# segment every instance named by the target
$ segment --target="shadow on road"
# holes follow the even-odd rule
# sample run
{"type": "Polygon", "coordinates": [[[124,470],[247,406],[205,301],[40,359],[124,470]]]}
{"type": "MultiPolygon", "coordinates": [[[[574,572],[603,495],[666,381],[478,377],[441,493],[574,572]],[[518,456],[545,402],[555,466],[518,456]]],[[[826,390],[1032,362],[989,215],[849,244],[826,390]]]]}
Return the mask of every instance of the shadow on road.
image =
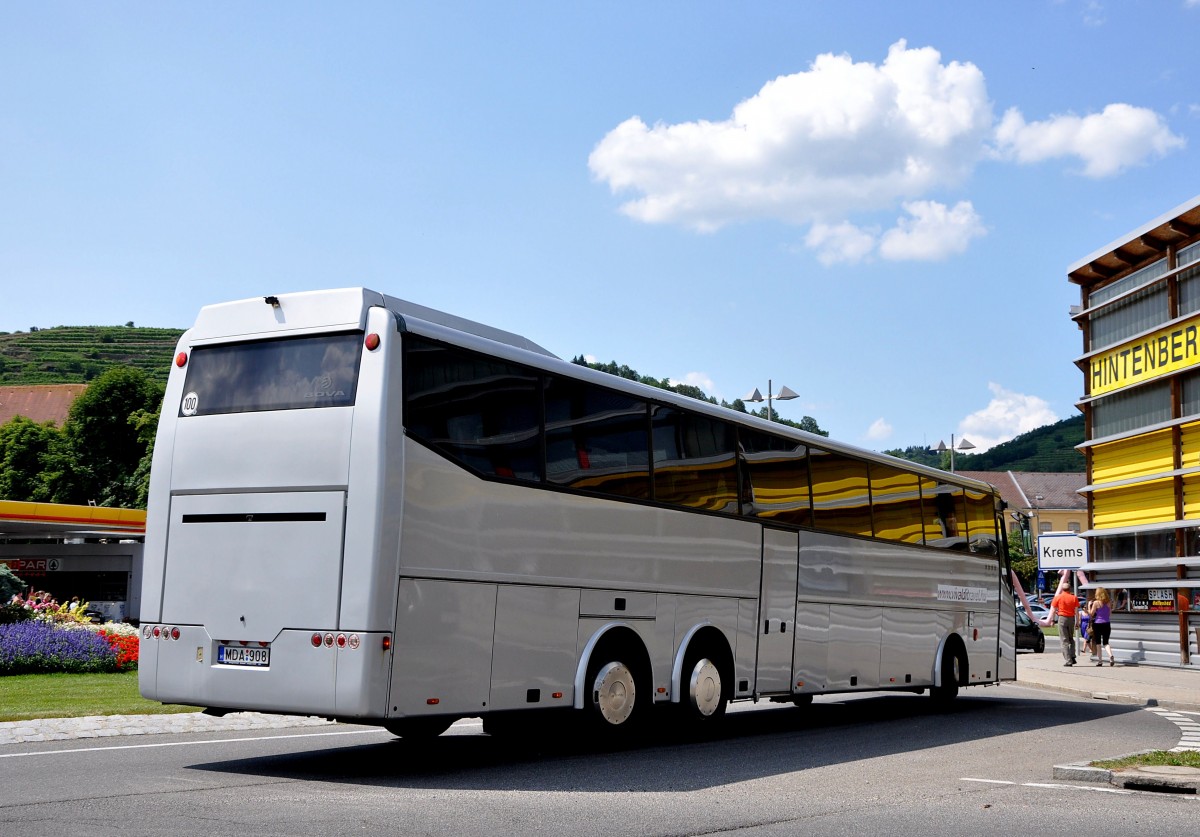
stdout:
{"type": "Polygon", "coordinates": [[[552,792],[672,792],[702,789],[825,766],[1078,723],[1140,711],[1139,706],[988,696],[960,697],[952,706],[938,711],[929,699],[914,695],[882,694],[843,700],[822,699],[807,707],[767,707],[729,713],[718,736],[687,734],[658,718],[633,742],[599,741],[578,733],[577,727],[556,725],[521,735],[495,737],[483,734],[447,735],[428,741],[393,740],[381,743],[192,765],[192,769],[266,777],[416,789],[537,790],[552,792]]]}

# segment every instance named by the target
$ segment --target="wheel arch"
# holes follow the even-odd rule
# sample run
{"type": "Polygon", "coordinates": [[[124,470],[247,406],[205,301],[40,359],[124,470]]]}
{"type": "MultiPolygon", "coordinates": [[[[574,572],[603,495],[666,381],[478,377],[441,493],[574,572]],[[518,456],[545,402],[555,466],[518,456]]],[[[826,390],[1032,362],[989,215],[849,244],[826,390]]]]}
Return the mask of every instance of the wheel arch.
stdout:
{"type": "Polygon", "coordinates": [[[734,662],[733,654],[728,639],[720,629],[709,621],[705,621],[694,626],[686,633],[676,652],[671,672],[671,703],[681,703],[683,688],[683,671],[684,661],[694,645],[712,650],[713,656],[719,658],[713,660],[725,675],[727,698],[732,698],[733,692],[734,662]]]}
{"type": "Polygon", "coordinates": [[[651,667],[649,655],[642,637],[629,624],[614,621],[605,624],[596,630],[585,645],[578,661],[574,679],[574,697],[572,705],[576,709],[582,709],[586,707],[587,672],[592,659],[598,650],[604,651],[613,646],[629,651],[631,655],[630,664],[635,667],[634,676],[648,686],[651,682],[651,667]]]}
{"type": "Polygon", "coordinates": [[[934,687],[943,687],[944,661],[949,654],[957,654],[961,662],[958,686],[970,684],[969,665],[969,659],[964,641],[958,633],[950,632],[940,641],[933,664],[932,679],[934,687]]]}

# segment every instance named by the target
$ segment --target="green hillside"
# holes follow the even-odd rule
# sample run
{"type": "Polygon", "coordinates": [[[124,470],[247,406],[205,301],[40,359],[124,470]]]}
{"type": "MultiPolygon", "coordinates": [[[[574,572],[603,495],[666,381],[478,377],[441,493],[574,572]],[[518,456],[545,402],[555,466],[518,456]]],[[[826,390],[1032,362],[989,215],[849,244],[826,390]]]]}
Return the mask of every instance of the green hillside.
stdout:
{"type": "Polygon", "coordinates": [[[118,366],[137,367],[155,382],[165,383],[176,343],[184,330],[125,326],[60,326],[27,332],[0,333],[0,385],[22,385],[89,382],[109,368],[118,366]]]}
{"type": "MultiPolygon", "coordinates": [[[[1085,470],[1085,457],[1074,447],[1083,441],[1084,431],[1083,415],[1079,415],[1028,432],[979,454],[958,453],[955,457],[955,469],[966,471],[1081,472],[1085,470]]],[[[948,468],[949,455],[930,451],[921,446],[884,451],[898,457],[936,467],[948,468]]]]}

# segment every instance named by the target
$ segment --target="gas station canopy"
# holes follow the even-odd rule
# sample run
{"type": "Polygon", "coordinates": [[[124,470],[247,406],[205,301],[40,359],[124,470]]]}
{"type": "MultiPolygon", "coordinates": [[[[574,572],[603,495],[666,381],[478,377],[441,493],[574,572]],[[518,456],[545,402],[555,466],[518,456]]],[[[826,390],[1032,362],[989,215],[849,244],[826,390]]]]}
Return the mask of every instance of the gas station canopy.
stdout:
{"type": "Polygon", "coordinates": [[[76,538],[141,538],[145,535],[146,512],[142,510],[0,500],[0,540],[8,539],[29,540],[76,538]]]}

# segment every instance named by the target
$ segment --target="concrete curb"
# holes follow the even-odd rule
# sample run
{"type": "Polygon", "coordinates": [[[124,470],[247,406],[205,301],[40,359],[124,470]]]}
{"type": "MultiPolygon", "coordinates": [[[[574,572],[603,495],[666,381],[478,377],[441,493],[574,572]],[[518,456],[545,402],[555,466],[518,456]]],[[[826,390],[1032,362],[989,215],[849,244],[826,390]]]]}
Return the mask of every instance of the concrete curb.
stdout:
{"type": "Polygon", "coordinates": [[[330,721],[320,718],[301,716],[287,716],[248,712],[232,713],[220,718],[204,715],[198,712],[143,715],[117,715],[43,719],[0,723],[0,745],[122,736],[202,732],[235,731],[333,725],[330,721]]]}
{"type": "MultiPolygon", "coordinates": [[[[1095,767],[1086,762],[1054,765],[1052,775],[1053,779],[1110,785],[1122,789],[1200,794],[1200,768],[1149,765],[1114,770],[1095,767]]],[[[1143,755],[1158,750],[1148,750],[1114,757],[1120,759],[1143,755]]]]}

